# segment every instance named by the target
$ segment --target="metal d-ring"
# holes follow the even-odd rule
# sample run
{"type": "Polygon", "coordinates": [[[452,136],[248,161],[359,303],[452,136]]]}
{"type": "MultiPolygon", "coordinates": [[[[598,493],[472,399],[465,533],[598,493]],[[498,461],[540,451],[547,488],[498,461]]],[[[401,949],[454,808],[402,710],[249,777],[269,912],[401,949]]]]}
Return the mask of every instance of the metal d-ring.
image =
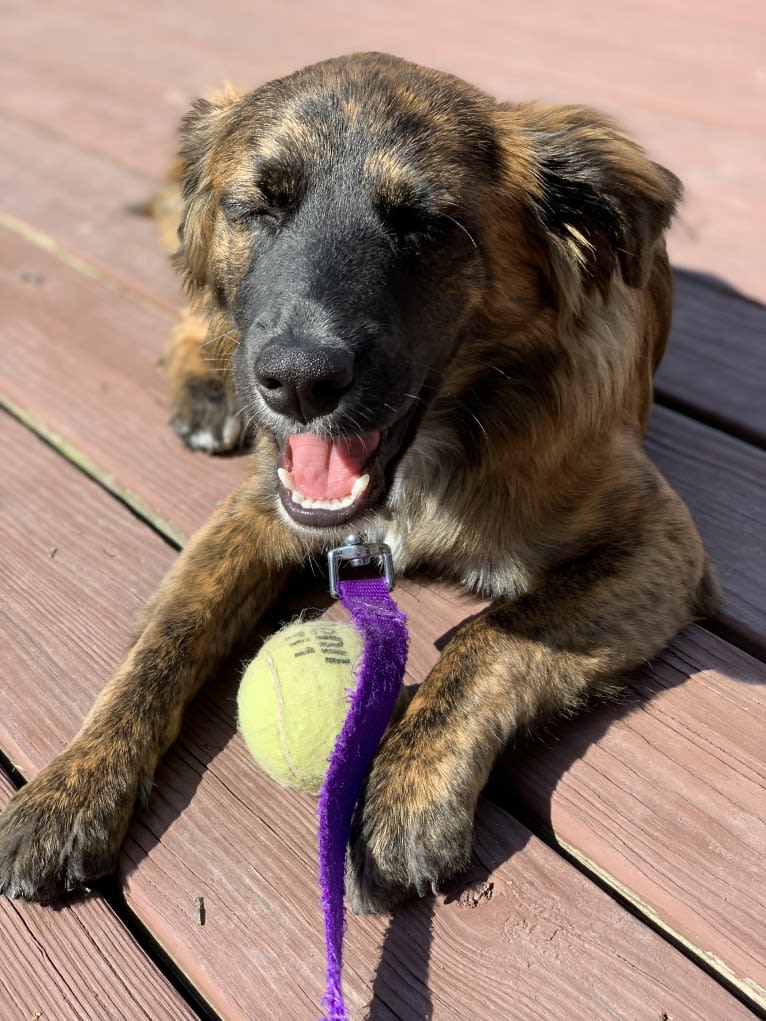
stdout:
{"type": "Polygon", "coordinates": [[[393,589],[395,581],[391,548],[386,543],[367,542],[360,533],[351,533],[344,540],[344,545],[329,551],[327,555],[330,594],[337,598],[338,594],[339,570],[341,562],[347,563],[354,567],[363,567],[368,566],[373,558],[378,558],[382,567],[382,572],[389,590],[393,589]]]}

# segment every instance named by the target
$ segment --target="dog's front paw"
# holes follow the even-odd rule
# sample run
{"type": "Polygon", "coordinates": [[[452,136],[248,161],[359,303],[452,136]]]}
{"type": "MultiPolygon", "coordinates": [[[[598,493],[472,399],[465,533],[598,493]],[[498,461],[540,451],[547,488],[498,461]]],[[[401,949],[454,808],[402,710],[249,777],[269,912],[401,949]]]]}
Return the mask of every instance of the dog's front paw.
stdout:
{"type": "Polygon", "coordinates": [[[475,798],[467,793],[458,775],[450,782],[449,772],[432,772],[427,757],[421,763],[411,752],[402,759],[397,753],[398,741],[383,744],[373,764],[352,828],[346,874],[346,896],[352,911],[358,914],[390,912],[407,899],[437,892],[441,883],[458,872],[467,864],[471,852],[475,798]]]}
{"type": "Polygon", "coordinates": [[[0,817],[0,892],[14,898],[51,902],[113,871],[119,849],[127,828],[139,788],[110,763],[87,761],[65,752],[16,794],[0,817]]]}
{"type": "Polygon", "coordinates": [[[236,398],[222,380],[212,376],[188,376],[175,394],[170,425],[188,447],[211,454],[225,453],[242,445],[246,440],[243,418],[236,398]]]}

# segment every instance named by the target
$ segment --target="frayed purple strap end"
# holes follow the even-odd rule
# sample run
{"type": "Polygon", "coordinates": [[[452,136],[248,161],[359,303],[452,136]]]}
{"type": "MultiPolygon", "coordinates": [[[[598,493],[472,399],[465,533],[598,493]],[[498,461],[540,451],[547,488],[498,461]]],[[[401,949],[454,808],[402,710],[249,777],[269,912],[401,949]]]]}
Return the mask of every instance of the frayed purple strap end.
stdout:
{"type": "Polygon", "coordinates": [[[407,652],[406,618],[391,598],[384,578],[342,581],[338,587],[340,599],[364,638],[364,649],[356,688],[350,699],[350,708],[330,759],[319,801],[319,873],[327,952],[327,984],[323,1003],[326,1021],[347,1021],[341,981],[344,922],[344,883],[346,852],[353,813],[372,759],[393,713],[404,674],[407,652]]]}

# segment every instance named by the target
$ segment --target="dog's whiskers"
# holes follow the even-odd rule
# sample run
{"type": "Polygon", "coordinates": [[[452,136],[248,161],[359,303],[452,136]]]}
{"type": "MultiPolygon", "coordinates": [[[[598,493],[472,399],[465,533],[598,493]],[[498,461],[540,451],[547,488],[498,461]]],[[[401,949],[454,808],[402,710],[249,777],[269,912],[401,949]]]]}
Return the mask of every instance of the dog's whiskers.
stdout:
{"type": "Polygon", "coordinates": [[[214,336],[208,336],[199,347],[202,349],[218,344],[225,339],[230,340],[234,346],[238,346],[239,342],[239,336],[236,330],[226,330],[214,336]]]}
{"type": "Polygon", "coordinates": [[[471,242],[474,247],[478,249],[478,244],[470,233],[465,226],[452,216],[446,215],[445,218],[451,221],[465,233],[471,242]]]}

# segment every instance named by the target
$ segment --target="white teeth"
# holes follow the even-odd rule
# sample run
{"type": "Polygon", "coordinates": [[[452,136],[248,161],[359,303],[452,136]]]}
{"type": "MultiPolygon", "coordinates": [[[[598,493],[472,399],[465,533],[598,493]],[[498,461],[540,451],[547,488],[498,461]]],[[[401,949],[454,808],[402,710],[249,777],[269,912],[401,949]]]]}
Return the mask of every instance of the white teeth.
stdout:
{"type": "Polygon", "coordinates": [[[351,496],[355,501],[367,488],[369,484],[370,478],[369,474],[365,474],[357,479],[352,489],[351,496]]]}
{"type": "Polygon", "coordinates": [[[283,486],[290,492],[292,502],[306,509],[322,509],[335,511],[345,509],[355,503],[368,487],[370,479],[369,473],[357,478],[350,494],[344,497],[330,500],[323,500],[307,498],[297,490],[291,472],[281,467],[277,470],[278,477],[283,486]]]}
{"type": "Polygon", "coordinates": [[[293,490],[291,493],[291,501],[306,509],[311,509],[340,510],[349,507],[355,502],[356,498],[352,495],[339,499],[327,500],[311,499],[305,497],[297,491],[293,490]]]}
{"type": "Polygon", "coordinates": [[[295,488],[292,477],[290,472],[285,469],[280,467],[277,471],[278,477],[281,482],[290,492],[294,492],[295,488]]]}

